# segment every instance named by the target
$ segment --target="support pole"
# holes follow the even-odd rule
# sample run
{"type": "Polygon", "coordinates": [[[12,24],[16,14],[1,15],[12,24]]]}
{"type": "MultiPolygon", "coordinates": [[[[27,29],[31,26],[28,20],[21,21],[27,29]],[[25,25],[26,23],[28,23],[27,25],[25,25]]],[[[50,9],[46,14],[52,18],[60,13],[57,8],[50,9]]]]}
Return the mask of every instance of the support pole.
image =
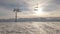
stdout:
{"type": "Polygon", "coordinates": [[[15,22],[17,22],[17,11],[15,11],[15,22]]]}

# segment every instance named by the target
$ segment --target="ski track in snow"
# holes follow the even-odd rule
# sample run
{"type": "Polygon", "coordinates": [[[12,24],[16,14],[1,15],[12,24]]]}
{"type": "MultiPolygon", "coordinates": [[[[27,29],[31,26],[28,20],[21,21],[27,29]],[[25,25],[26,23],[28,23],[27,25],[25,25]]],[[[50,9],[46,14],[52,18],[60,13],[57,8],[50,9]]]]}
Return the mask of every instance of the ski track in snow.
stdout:
{"type": "Polygon", "coordinates": [[[14,23],[15,22],[9,22],[11,23],[5,22],[1,22],[0,25],[0,34],[60,34],[60,22],[20,22],[22,23],[18,22],[14,23]]]}

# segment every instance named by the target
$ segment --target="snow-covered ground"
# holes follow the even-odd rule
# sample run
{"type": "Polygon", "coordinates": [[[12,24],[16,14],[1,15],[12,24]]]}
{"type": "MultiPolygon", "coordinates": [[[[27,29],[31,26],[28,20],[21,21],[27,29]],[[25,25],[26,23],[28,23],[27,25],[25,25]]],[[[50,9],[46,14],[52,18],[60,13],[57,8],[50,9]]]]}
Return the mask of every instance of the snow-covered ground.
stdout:
{"type": "Polygon", "coordinates": [[[10,23],[6,22],[1,22],[0,25],[0,34],[60,34],[60,22],[8,22],[10,23]]]}

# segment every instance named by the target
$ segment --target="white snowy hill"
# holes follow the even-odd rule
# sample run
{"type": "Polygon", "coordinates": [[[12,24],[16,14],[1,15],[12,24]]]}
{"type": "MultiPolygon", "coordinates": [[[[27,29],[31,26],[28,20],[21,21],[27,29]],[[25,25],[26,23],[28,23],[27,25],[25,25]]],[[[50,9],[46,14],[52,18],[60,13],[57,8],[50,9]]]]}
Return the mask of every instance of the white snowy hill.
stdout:
{"type": "Polygon", "coordinates": [[[11,23],[5,22],[0,22],[0,34],[60,34],[60,22],[9,22],[11,23]]]}

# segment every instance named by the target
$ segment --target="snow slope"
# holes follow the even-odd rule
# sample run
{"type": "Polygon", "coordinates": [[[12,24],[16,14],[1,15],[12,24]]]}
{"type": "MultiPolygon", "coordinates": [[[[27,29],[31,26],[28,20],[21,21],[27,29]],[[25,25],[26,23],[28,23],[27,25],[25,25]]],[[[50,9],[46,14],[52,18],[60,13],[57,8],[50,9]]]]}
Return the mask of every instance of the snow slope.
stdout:
{"type": "Polygon", "coordinates": [[[1,22],[0,25],[0,34],[60,34],[60,22],[20,22],[22,23],[18,22],[14,23],[15,22],[8,22],[10,23],[6,22],[1,22]]]}

